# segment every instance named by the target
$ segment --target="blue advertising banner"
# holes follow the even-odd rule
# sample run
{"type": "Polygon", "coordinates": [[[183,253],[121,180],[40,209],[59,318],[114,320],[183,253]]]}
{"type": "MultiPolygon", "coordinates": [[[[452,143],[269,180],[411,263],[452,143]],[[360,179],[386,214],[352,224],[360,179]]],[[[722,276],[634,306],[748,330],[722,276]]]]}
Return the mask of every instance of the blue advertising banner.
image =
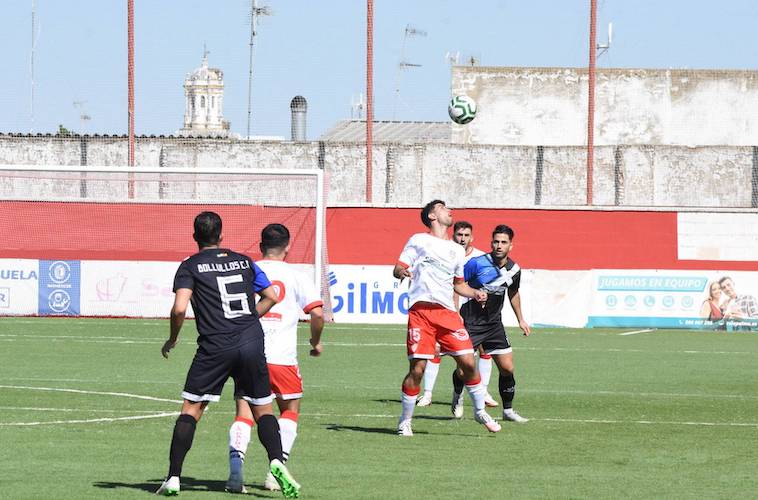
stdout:
{"type": "Polygon", "coordinates": [[[61,261],[39,260],[39,282],[38,315],[70,315],[75,316],[80,314],[80,283],[81,279],[80,261],[61,261]]]}

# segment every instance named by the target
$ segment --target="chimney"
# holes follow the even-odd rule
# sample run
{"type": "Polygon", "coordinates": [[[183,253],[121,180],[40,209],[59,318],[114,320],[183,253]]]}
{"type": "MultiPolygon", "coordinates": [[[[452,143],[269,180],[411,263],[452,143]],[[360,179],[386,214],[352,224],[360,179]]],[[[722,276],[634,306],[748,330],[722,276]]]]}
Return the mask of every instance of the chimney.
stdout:
{"type": "Polygon", "coordinates": [[[307,102],[305,98],[299,95],[293,98],[290,105],[291,111],[291,140],[295,142],[302,142],[306,141],[306,122],[307,102]]]}

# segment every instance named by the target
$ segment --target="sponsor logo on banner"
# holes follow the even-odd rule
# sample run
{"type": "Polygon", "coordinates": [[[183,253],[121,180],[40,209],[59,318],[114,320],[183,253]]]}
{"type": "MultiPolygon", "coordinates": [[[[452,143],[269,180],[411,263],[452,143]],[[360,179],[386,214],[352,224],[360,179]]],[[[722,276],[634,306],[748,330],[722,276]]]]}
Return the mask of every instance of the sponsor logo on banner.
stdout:
{"type": "Polygon", "coordinates": [[[329,274],[329,284],[332,301],[332,308],[336,321],[347,322],[400,323],[406,322],[409,303],[406,283],[402,283],[392,277],[392,266],[361,266],[339,265],[332,266],[332,270],[329,274]]]}
{"type": "Polygon", "coordinates": [[[758,287],[753,273],[702,271],[615,271],[595,271],[592,309],[588,318],[587,326],[610,327],[639,327],[696,328],[738,330],[754,329],[758,324],[755,309],[731,312],[738,304],[751,303],[748,298],[758,287]],[[713,318],[708,300],[717,300],[711,297],[711,287],[715,285],[716,293],[721,289],[718,282],[728,277],[733,279],[732,294],[737,293],[737,298],[726,296],[726,290],[720,291],[719,306],[723,318],[718,315],[713,318]]]}
{"type": "Polygon", "coordinates": [[[10,288],[4,287],[0,287],[0,308],[10,308],[10,288]]]}
{"type": "Polygon", "coordinates": [[[43,315],[80,315],[80,261],[56,261],[40,260],[39,265],[39,285],[38,314],[43,315]]]}

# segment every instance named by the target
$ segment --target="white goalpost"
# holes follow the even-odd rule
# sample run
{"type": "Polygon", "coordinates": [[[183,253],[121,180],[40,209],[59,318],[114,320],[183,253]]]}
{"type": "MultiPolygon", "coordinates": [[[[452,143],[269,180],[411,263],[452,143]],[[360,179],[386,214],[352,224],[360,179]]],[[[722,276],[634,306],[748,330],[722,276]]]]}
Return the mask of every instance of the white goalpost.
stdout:
{"type": "MultiPolygon", "coordinates": [[[[0,225],[7,234],[19,235],[0,243],[0,260],[36,260],[40,262],[73,261],[79,267],[79,307],[63,313],[74,315],[151,316],[160,310],[148,307],[128,309],[117,303],[121,300],[149,300],[144,296],[135,298],[133,289],[125,297],[123,288],[131,284],[129,276],[116,281],[104,275],[134,270],[138,262],[164,262],[176,264],[192,253],[191,236],[192,217],[202,210],[218,211],[224,221],[224,243],[230,248],[257,258],[260,230],[270,222],[285,223],[292,235],[292,249],[287,260],[311,273],[326,306],[324,311],[332,319],[327,281],[328,263],[325,226],[326,188],[323,171],[319,169],[187,168],[35,165],[0,165],[0,225]],[[107,314],[109,301],[114,303],[112,312],[107,314]],[[120,262],[109,267],[107,262],[120,262]]],[[[33,307],[3,309],[0,301],[0,314],[36,314],[33,307]]],[[[43,277],[39,267],[39,297],[46,294],[47,276],[43,277]]],[[[41,297],[37,314],[50,313],[42,305],[41,297]]],[[[15,293],[31,302],[32,293],[15,293]]]]}

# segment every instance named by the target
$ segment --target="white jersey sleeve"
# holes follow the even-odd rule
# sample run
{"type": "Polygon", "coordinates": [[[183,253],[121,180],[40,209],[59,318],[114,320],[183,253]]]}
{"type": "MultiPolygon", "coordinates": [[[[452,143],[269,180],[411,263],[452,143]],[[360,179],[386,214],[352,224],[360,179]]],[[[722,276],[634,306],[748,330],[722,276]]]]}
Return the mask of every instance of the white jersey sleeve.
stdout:
{"type": "Polygon", "coordinates": [[[402,251],[398,261],[400,264],[407,268],[412,268],[419,256],[419,238],[420,234],[414,234],[408,241],[402,251]]]}
{"type": "Polygon", "coordinates": [[[265,272],[272,284],[277,294],[279,302],[272,307],[270,311],[261,318],[261,322],[265,335],[265,343],[266,359],[269,364],[286,365],[297,365],[297,326],[302,313],[309,313],[312,309],[323,305],[314,285],[306,276],[291,265],[283,261],[267,260],[257,261],[258,266],[265,272]]]}

